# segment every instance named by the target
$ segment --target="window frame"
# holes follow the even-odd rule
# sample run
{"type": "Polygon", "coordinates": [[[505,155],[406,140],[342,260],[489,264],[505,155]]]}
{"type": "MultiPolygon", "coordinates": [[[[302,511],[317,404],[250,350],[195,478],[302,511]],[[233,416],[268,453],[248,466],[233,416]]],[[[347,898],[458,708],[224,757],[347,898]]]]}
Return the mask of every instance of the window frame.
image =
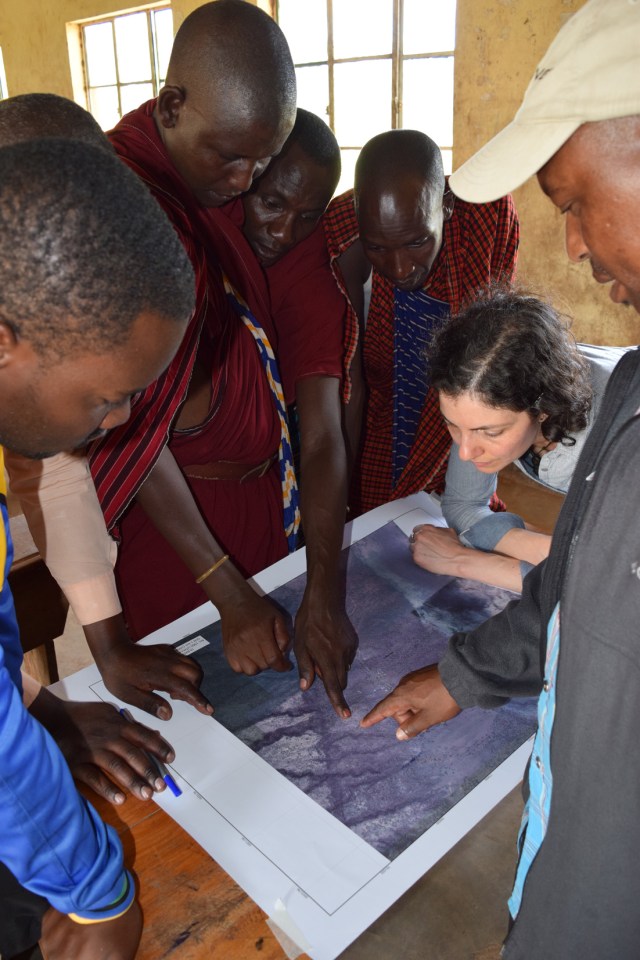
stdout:
{"type": "Polygon", "coordinates": [[[117,92],[119,116],[123,116],[122,99],[122,89],[135,83],[150,82],[156,97],[164,81],[160,78],[158,50],[153,24],[153,15],[157,12],[168,10],[173,14],[172,3],[168,0],[146,6],[123,10],[78,22],[83,81],[86,101],[88,109],[92,112],[91,91],[109,88],[115,86],[117,92]],[[115,21],[137,13],[145,13],[148,39],[151,69],[151,81],[144,80],[121,82],[120,78],[115,31],[115,21]],[[102,24],[110,24],[116,77],[115,83],[91,85],[89,77],[89,67],[86,49],[84,32],[86,28],[102,24]]]}
{"type": "MultiPolygon", "coordinates": [[[[336,64],[377,61],[391,61],[391,120],[390,129],[401,129],[403,121],[403,66],[406,61],[412,60],[453,58],[455,63],[455,50],[404,54],[403,49],[404,21],[404,0],[393,0],[392,53],[357,57],[337,58],[333,56],[333,13],[334,3],[340,0],[325,0],[327,12],[327,60],[294,62],[295,69],[316,66],[328,66],[328,87],[329,101],[326,112],[328,125],[335,131],[335,104],[334,69],[336,64]]],[[[279,23],[279,0],[271,0],[271,12],[275,20],[279,23]]],[[[351,150],[362,149],[359,146],[340,143],[341,150],[351,150]]],[[[442,150],[453,151],[453,144],[438,144],[442,150]]]]}

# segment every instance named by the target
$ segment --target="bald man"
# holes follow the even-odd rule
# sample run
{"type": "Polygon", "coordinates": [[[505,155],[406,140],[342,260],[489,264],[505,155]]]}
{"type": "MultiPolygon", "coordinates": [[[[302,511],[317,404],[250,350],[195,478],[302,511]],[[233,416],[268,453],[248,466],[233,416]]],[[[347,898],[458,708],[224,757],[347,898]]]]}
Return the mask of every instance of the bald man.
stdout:
{"type": "MultiPolygon", "coordinates": [[[[129,632],[137,639],[210,599],[220,612],[225,653],[232,669],[252,675],[263,669],[288,670],[289,631],[281,613],[246,582],[248,578],[295,549],[299,510],[281,378],[275,359],[279,334],[272,322],[267,284],[244,235],[217,207],[246,191],[283,145],[295,120],[295,74],[285,38],[273,20],[253,5],[239,0],[221,0],[198,7],[184,22],[175,39],[165,86],[156,98],[125,117],[109,135],[117,152],[145,181],[173,223],[191,257],[197,277],[197,308],[180,350],[165,376],[137,399],[130,425],[95,445],[90,454],[91,469],[108,527],[120,540],[116,578],[129,632]]],[[[350,715],[342,692],[356,645],[348,632],[323,613],[334,606],[327,594],[325,530],[320,524],[317,562],[311,562],[304,611],[295,634],[301,689],[308,689],[318,671],[339,716],[350,715]]],[[[184,675],[179,656],[166,650],[164,662],[147,647],[134,647],[107,620],[95,627],[91,648],[111,690],[162,717],[171,710],[152,690],[172,688],[184,675]]]]}
{"type": "Polygon", "coordinates": [[[423,353],[433,331],[446,321],[476,289],[490,281],[510,281],[514,275],[518,243],[518,220],[510,197],[479,207],[455,199],[447,187],[439,147],[422,132],[400,129],[380,134],[365,145],[356,164],[354,189],[333,200],[323,220],[335,274],[352,306],[346,340],[353,342],[364,328],[362,352],[367,398],[364,432],[350,505],[358,513],[421,490],[442,490],[451,441],[434,395],[425,379],[423,353]],[[371,279],[371,298],[365,325],[363,287],[371,279]]]}

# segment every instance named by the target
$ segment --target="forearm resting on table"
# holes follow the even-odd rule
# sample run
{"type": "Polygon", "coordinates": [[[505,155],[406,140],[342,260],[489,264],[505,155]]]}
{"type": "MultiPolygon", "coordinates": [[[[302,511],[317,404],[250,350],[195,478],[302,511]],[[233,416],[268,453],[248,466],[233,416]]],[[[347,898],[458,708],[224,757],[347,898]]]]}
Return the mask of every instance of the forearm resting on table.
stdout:
{"type": "Polygon", "coordinates": [[[528,529],[513,529],[508,531],[495,545],[495,552],[499,554],[536,565],[548,556],[551,542],[551,536],[528,529]]]}
{"type": "Polygon", "coordinates": [[[526,530],[512,529],[496,544],[495,551],[485,551],[463,546],[457,560],[458,577],[475,580],[499,587],[521,592],[523,579],[521,561],[536,565],[547,557],[551,540],[548,536],[526,530]]]}

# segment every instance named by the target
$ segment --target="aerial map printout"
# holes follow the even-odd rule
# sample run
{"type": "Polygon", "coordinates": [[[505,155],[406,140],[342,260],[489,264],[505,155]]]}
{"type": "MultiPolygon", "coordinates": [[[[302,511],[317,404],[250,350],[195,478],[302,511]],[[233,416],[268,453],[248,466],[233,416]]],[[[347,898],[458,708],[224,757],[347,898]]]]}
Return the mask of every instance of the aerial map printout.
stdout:
{"type": "MultiPolygon", "coordinates": [[[[326,696],[319,680],[306,694],[299,691],[297,669],[285,674],[266,672],[253,678],[235,675],[221,653],[220,624],[216,623],[197,634],[210,642],[192,654],[204,670],[203,692],[215,707],[217,720],[285,777],[389,860],[394,859],[530,736],[535,727],[535,700],[513,701],[500,710],[467,710],[454,721],[402,745],[394,738],[395,724],[391,719],[365,731],[354,720],[345,722],[327,708],[326,696]]],[[[452,633],[474,628],[504,607],[511,593],[474,582],[431,576],[414,564],[407,548],[407,537],[392,522],[347,549],[347,611],[360,643],[346,694],[355,718],[361,718],[405,673],[439,660],[452,633]]],[[[272,599],[291,615],[296,613],[307,581],[304,574],[270,594],[272,599]]]]}
{"type": "MultiPolygon", "coordinates": [[[[398,742],[391,718],[365,731],[358,721],[409,672],[439,660],[452,633],[473,628],[503,608],[515,595],[486,585],[427,573],[412,562],[406,535],[417,522],[441,523],[438,505],[422,493],[374,510],[346,527],[343,566],[347,613],[360,642],[345,694],[353,715],[349,720],[337,719],[319,679],[304,693],[299,690],[298,670],[247,677],[233,672],[225,662],[216,610],[208,603],[141,642],[169,643],[198,660],[204,671],[203,690],[216,709],[213,718],[204,716],[182,701],[172,701],[173,717],[161,729],[177,753],[170,769],[183,794],[158,793],[155,799],[234,879],[267,914],[277,935],[286,933],[289,957],[304,952],[314,960],[333,960],[522,780],[536,723],[536,700],[513,701],[496,710],[464,710],[458,717],[407,742],[398,742]]],[[[254,579],[289,616],[295,615],[305,588],[305,551],[297,551],[254,579]]],[[[80,699],[96,697],[119,706],[93,665],[58,684],[63,695],[80,699]]],[[[148,723],[148,716],[131,706],[134,719],[148,723]]]]}

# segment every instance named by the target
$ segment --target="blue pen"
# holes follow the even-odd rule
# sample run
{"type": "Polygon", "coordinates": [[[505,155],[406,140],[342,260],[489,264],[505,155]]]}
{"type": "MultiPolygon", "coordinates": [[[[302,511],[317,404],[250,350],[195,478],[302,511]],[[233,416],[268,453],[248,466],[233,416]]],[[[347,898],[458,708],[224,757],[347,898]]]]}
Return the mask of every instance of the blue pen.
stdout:
{"type": "MultiPolygon", "coordinates": [[[[182,791],[176,783],[166,767],[159,759],[145,751],[146,755],[158,771],[163,780],[174,796],[178,797],[182,795],[182,791]]],[[[130,722],[135,722],[133,716],[126,708],[122,708],[119,712],[124,718],[130,722]]]]}

